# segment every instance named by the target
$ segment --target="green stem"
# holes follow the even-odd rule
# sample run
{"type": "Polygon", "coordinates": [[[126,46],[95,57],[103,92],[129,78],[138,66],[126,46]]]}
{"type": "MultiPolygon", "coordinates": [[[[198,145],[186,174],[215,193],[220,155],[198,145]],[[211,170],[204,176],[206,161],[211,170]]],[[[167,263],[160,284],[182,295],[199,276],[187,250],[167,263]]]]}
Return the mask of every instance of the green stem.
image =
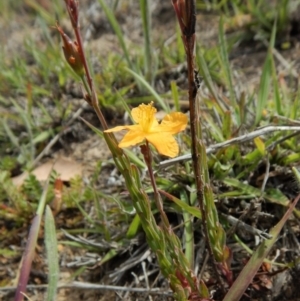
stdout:
{"type": "MultiPolygon", "coordinates": [[[[78,23],[74,24],[72,23],[74,32],[75,32],[76,39],[78,46],[79,51],[84,68],[87,81],[89,88],[87,92],[91,100],[91,104],[93,107],[95,111],[104,130],[108,129],[108,127],[105,119],[100,109],[97,95],[93,82],[91,75],[91,73],[88,66],[85,54],[81,36],[80,31],[80,27],[78,23]]],[[[86,86],[86,83],[84,79],[83,82],[84,86],[86,86]]]]}

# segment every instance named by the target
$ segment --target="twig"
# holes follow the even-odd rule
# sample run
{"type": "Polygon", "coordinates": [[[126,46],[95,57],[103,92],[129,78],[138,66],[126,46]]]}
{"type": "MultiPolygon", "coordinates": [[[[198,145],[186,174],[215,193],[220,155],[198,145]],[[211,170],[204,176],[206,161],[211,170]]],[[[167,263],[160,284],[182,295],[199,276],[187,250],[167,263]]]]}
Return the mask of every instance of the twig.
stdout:
{"type": "MultiPolygon", "coordinates": [[[[144,276],[146,287],[149,291],[150,290],[149,281],[146,265],[145,261],[142,261],[141,263],[144,276]]],[[[150,301],[153,301],[152,297],[150,296],[148,296],[150,301]]]]}
{"type": "MultiPolygon", "coordinates": [[[[265,127],[257,130],[247,134],[219,143],[206,148],[206,154],[209,154],[214,152],[218,150],[219,149],[225,148],[229,146],[234,144],[241,143],[251,140],[256,137],[271,133],[277,131],[300,131],[300,126],[267,126],[265,127]]],[[[191,154],[185,154],[187,155],[180,156],[176,158],[160,162],[159,167],[160,168],[164,168],[172,165],[178,162],[184,161],[187,160],[191,160],[191,154]]]]}
{"type": "MultiPolygon", "coordinates": [[[[288,62],[273,46],[271,49],[272,53],[277,59],[283,67],[290,70],[292,76],[297,79],[299,78],[299,75],[296,69],[292,66],[293,64],[288,62]]],[[[264,39],[262,41],[265,46],[268,47],[269,47],[269,42],[264,39]]]]}
{"type": "MultiPolygon", "coordinates": [[[[172,291],[161,290],[160,288],[146,289],[148,288],[129,288],[124,286],[102,285],[100,284],[86,283],[75,281],[68,283],[59,283],[57,287],[59,289],[67,288],[76,289],[81,289],[88,290],[92,289],[97,290],[122,291],[125,291],[139,293],[145,293],[153,295],[157,295],[172,296],[172,291]]],[[[47,289],[49,285],[27,285],[27,289],[47,289]]],[[[16,286],[9,286],[5,287],[0,287],[0,291],[14,291],[16,290],[16,286]]]]}
{"type": "Polygon", "coordinates": [[[300,121],[288,118],[288,117],[283,116],[275,114],[273,117],[275,119],[281,120],[287,123],[287,124],[296,125],[300,125],[300,121]]]}
{"type": "Polygon", "coordinates": [[[150,249],[147,249],[139,258],[135,258],[135,260],[134,261],[124,265],[120,267],[114,272],[109,275],[110,278],[114,277],[121,273],[122,273],[135,266],[139,263],[147,259],[151,254],[151,253],[150,249]]]}
{"type": "Polygon", "coordinates": [[[265,239],[271,239],[272,237],[273,236],[252,226],[247,224],[240,220],[230,215],[225,215],[227,214],[220,213],[220,215],[228,221],[231,225],[241,228],[250,233],[254,235],[258,235],[260,238],[265,239]]]}
{"type": "Polygon", "coordinates": [[[266,147],[266,150],[272,150],[274,149],[276,145],[280,144],[285,141],[289,139],[299,135],[300,133],[300,132],[295,132],[283,137],[282,138],[275,141],[273,143],[266,147]]]}

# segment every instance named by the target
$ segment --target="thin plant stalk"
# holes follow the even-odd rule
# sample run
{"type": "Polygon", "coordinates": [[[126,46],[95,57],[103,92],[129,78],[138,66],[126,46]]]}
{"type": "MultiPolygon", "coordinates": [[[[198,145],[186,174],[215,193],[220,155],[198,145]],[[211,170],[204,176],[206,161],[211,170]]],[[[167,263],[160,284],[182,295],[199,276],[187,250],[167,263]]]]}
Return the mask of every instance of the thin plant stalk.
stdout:
{"type": "Polygon", "coordinates": [[[218,267],[221,267],[223,273],[226,273],[226,278],[230,278],[230,274],[226,260],[228,256],[228,252],[223,256],[223,252],[225,248],[225,233],[218,221],[217,211],[215,207],[209,179],[208,169],[205,146],[202,137],[202,132],[200,118],[200,111],[197,100],[197,93],[198,89],[195,76],[195,62],[194,58],[195,50],[195,36],[196,14],[195,0],[172,0],[173,5],[181,30],[183,43],[185,48],[187,65],[188,88],[190,117],[190,122],[192,143],[191,150],[193,162],[193,166],[198,200],[202,217],[202,225],[208,251],[213,263],[215,274],[224,294],[225,292],[224,286],[218,271],[218,267]],[[221,265],[217,263],[218,261],[221,265]]]}
{"type": "Polygon", "coordinates": [[[85,73],[90,91],[87,91],[88,95],[84,96],[89,99],[87,101],[92,104],[99,119],[104,130],[108,128],[106,121],[99,107],[98,98],[94,86],[90,71],[88,66],[84,50],[81,36],[80,32],[79,19],[79,11],[78,7],[79,5],[78,1],[70,0],[65,0],[66,5],[72,25],[76,37],[76,41],[78,45],[78,50],[85,73]]]}
{"type": "Polygon", "coordinates": [[[165,229],[169,229],[170,225],[167,217],[164,211],[161,197],[157,187],[156,183],[152,166],[152,155],[148,141],[146,141],[146,144],[141,146],[141,150],[148,168],[148,172],[152,186],[154,193],[154,197],[156,204],[157,209],[158,209],[165,229]]]}

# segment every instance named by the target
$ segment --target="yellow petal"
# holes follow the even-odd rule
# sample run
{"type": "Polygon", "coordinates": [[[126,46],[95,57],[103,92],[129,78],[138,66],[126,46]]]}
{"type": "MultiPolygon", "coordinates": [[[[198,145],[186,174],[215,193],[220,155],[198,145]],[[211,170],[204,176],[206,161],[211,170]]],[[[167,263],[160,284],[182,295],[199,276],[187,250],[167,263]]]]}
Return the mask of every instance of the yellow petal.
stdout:
{"type": "Polygon", "coordinates": [[[166,132],[168,132],[174,134],[178,133],[186,128],[188,120],[187,116],[184,114],[180,112],[172,112],[164,117],[160,125],[160,130],[166,132]]]}
{"type": "Polygon", "coordinates": [[[137,123],[142,127],[145,132],[149,132],[151,128],[152,127],[157,125],[158,123],[156,119],[155,118],[156,109],[152,106],[152,103],[151,103],[147,105],[143,104],[139,105],[139,107],[132,109],[131,113],[134,120],[137,123]]]}
{"type": "Polygon", "coordinates": [[[138,125],[128,125],[124,126],[117,126],[113,128],[103,131],[105,132],[115,132],[123,130],[140,130],[140,126],[138,125]]]}
{"type": "Polygon", "coordinates": [[[150,143],[155,147],[160,154],[167,156],[172,158],[178,155],[179,149],[178,144],[174,137],[171,135],[167,133],[153,133],[148,135],[147,134],[146,138],[148,141],[150,143]]]}
{"type": "Polygon", "coordinates": [[[110,129],[108,129],[103,132],[109,132],[107,133],[111,132],[115,132],[123,130],[127,129],[126,128],[125,126],[118,126],[110,129]]]}
{"type": "Polygon", "coordinates": [[[139,131],[136,131],[132,130],[125,134],[125,135],[121,141],[120,140],[119,147],[123,148],[124,147],[132,146],[140,143],[145,140],[145,136],[143,132],[139,131]]]}
{"type": "Polygon", "coordinates": [[[160,125],[155,117],[156,110],[152,102],[148,105],[142,104],[137,108],[132,109],[132,117],[137,124],[134,125],[120,126],[104,131],[107,132],[114,132],[124,130],[130,130],[123,138],[119,144],[119,147],[126,147],[135,145],[143,142],[145,139],[155,147],[159,153],[169,157],[174,157],[178,155],[179,149],[178,145],[175,139],[172,135],[184,130],[187,125],[188,119],[186,115],[180,112],[174,112],[165,116],[160,125]]]}

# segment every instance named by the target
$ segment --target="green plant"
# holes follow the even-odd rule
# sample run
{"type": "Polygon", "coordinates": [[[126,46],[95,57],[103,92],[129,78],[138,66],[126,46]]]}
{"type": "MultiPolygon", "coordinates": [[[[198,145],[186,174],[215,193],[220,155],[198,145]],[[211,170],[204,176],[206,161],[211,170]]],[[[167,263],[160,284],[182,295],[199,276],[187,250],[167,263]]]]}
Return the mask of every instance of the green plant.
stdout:
{"type": "MultiPolygon", "coordinates": [[[[154,139],[155,135],[159,135],[161,131],[156,131],[157,122],[148,113],[147,106],[141,105],[139,109],[132,109],[132,116],[137,125],[129,126],[122,126],[108,131],[106,122],[99,105],[95,88],[86,60],[78,27],[78,4],[71,0],[66,0],[67,7],[75,34],[77,40],[72,45],[69,39],[67,44],[62,28],[58,29],[64,41],[64,52],[67,60],[76,73],[81,77],[86,89],[85,99],[94,109],[104,130],[103,136],[112,152],[116,166],[124,178],[128,190],[151,249],[155,252],[162,272],[169,280],[176,299],[181,300],[191,299],[200,300],[209,299],[208,290],[203,282],[195,277],[190,269],[193,265],[192,243],[188,243],[186,253],[189,259],[184,256],[179,239],[172,230],[162,204],[161,193],[167,196],[178,204],[183,209],[186,226],[186,237],[192,238],[189,222],[191,212],[201,218],[202,226],[210,255],[213,259],[213,263],[215,274],[225,296],[225,300],[238,300],[246,288],[251,282],[260,265],[274,243],[274,238],[261,246],[252,256],[250,262],[254,261],[250,272],[247,265],[238,278],[234,281],[230,267],[231,251],[226,245],[226,237],[225,232],[220,222],[209,178],[208,162],[203,136],[198,106],[196,100],[198,88],[196,82],[198,80],[195,71],[194,53],[195,41],[195,3],[191,1],[177,0],[172,1],[180,27],[187,60],[188,78],[189,103],[191,126],[191,144],[195,181],[196,197],[200,206],[200,212],[195,213],[189,206],[173,196],[158,190],[152,166],[152,154],[148,144],[152,143],[160,153],[173,157],[175,153],[169,152],[167,145],[161,145],[159,140],[154,139]],[[148,169],[153,190],[156,207],[162,221],[162,228],[158,227],[155,221],[148,197],[140,180],[137,168],[120,148],[145,141],[147,142],[141,146],[141,151],[148,169]],[[111,132],[124,129],[130,130],[118,145],[111,132]],[[232,287],[227,294],[220,277],[219,271],[224,275],[227,282],[232,287]],[[259,252],[261,248],[265,249],[264,253],[259,252]],[[242,290],[241,280],[244,284],[242,290]]],[[[240,126],[243,121],[240,104],[234,90],[233,79],[229,63],[223,29],[222,19],[220,25],[220,66],[225,78],[225,84],[230,92],[230,107],[235,112],[234,126],[240,126]]],[[[216,92],[204,60],[200,53],[200,69],[216,100],[215,105],[217,114],[222,115],[223,119],[223,128],[214,127],[216,136],[222,141],[229,138],[233,125],[230,121],[232,112],[225,110],[225,102],[216,92]]],[[[271,66],[272,58],[269,53],[262,78],[260,92],[258,100],[259,104],[256,114],[255,124],[261,122],[262,111],[267,102],[268,95],[266,91],[271,79],[271,66]]],[[[113,25],[118,34],[127,61],[130,66],[129,54],[124,42],[121,38],[120,30],[111,14],[107,11],[113,25]]],[[[273,235],[276,237],[298,200],[297,198],[282,220],[275,228],[273,235]]],[[[265,155],[265,147],[260,139],[256,139],[257,150],[254,156],[265,155]]],[[[135,71],[130,72],[144,85],[148,85],[135,71]]],[[[270,48],[273,47],[276,27],[274,27],[270,48]]],[[[157,94],[157,99],[163,108],[168,109],[157,94]]],[[[167,115],[167,121],[180,119],[167,115]]],[[[223,161],[221,157],[217,157],[215,163],[223,161]]],[[[232,149],[231,156],[239,150],[232,149]]],[[[212,118],[209,124],[214,125],[212,118]]],[[[163,119],[162,126],[166,123],[163,119]]],[[[225,167],[229,170],[230,166],[225,167]]]]}
{"type": "MultiPolygon", "coordinates": [[[[172,137],[162,136],[163,130],[175,131],[170,125],[174,120],[179,123],[183,114],[171,114],[173,103],[166,103],[165,95],[157,93],[151,84],[154,77],[148,75],[152,65],[150,56],[137,65],[120,33],[120,27],[112,13],[118,5],[118,1],[114,1],[106,14],[114,25],[124,52],[124,60],[118,55],[111,54],[106,63],[104,75],[92,75],[86,60],[86,53],[83,48],[78,23],[78,3],[73,0],[65,0],[75,35],[75,42],[66,36],[62,28],[56,25],[63,40],[65,58],[73,71],[73,75],[82,82],[84,99],[95,111],[101,124],[103,131],[83,120],[89,127],[108,143],[114,162],[124,179],[131,202],[127,204],[121,197],[112,196],[97,190],[92,183],[84,188],[80,178],[72,180],[63,199],[67,206],[76,206],[91,227],[63,232],[71,238],[71,233],[100,234],[107,244],[97,250],[105,253],[100,265],[116,256],[142,228],[146,235],[148,245],[156,256],[161,272],[168,279],[176,300],[211,300],[210,292],[204,281],[194,275],[194,246],[195,232],[204,236],[214,270],[212,275],[219,281],[214,286],[224,294],[220,298],[226,301],[239,300],[247,288],[252,285],[252,280],[278,238],[281,229],[291,214],[299,215],[299,211],[294,208],[299,198],[291,203],[281,189],[267,186],[271,164],[285,166],[299,161],[299,148],[296,137],[300,127],[294,124],[298,114],[299,94],[286,86],[286,82],[276,71],[273,55],[278,26],[273,24],[265,62],[257,91],[249,93],[246,86],[242,92],[236,89],[237,81],[229,59],[229,54],[234,42],[228,41],[224,29],[224,17],[219,24],[219,44],[211,49],[201,46],[196,51],[196,58],[203,81],[198,77],[197,65],[194,60],[195,32],[195,2],[187,0],[172,0],[179,23],[176,34],[179,53],[163,51],[166,61],[173,64],[187,58],[188,74],[189,106],[191,121],[191,134],[182,134],[179,139],[182,152],[187,152],[185,164],[172,166],[167,171],[155,168],[161,157],[152,150],[157,149],[159,153],[172,157],[179,153],[172,137]],[[263,199],[267,203],[288,211],[282,216],[277,213],[278,222],[268,233],[252,227],[251,231],[263,239],[256,251],[244,245],[236,233],[232,238],[249,253],[248,263],[237,277],[233,276],[230,265],[232,252],[227,245],[227,234],[231,232],[230,223],[233,219],[223,212],[224,207],[236,212],[237,219],[244,217],[238,213],[239,203],[245,202],[251,207],[250,199],[263,199]],[[155,109],[152,104],[130,110],[127,102],[119,100],[136,125],[118,127],[129,131],[120,143],[111,132],[116,131],[107,127],[103,106],[112,106],[132,88],[127,77],[117,95],[111,86],[116,75],[120,75],[125,70],[142,87],[150,92],[151,96],[167,114],[161,123],[144,111],[155,109]],[[169,212],[175,212],[182,222],[183,240],[169,222],[169,212]],[[85,208],[85,201],[93,201],[97,217],[91,217],[85,208]],[[129,228],[113,236],[114,225],[123,222],[129,224],[129,228]],[[122,148],[141,143],[141,151],[137,155],[122,148]],[[108,210],[102,210],[102,198],[111,206],[108,210]],[[253,176],[260,168],[265,170],[257,179],[253,176]],[[217,193],[212,190],[211,178],[218,187],[217,193]],[[146,167],[149,176],[144,179],[141,175],[146,167]],[[253,181],[261,179],[264,174],[261,187],[253,181]],[[113,70],[116,61],[121,70],[113,70]],[[259,124],[265,127],[254,130],[259,124]],[[179,45],[181,36],[184,45],[179,45]],[[170,139],[173,147],[168,148],[170,139]],[[196,207],[199,202],[200,210],[196,207]]],[[[27,197],[36,200],[42,188],[32,176],[21,194],[12,189],[8,174],[4,173],[4,195],[9,194],[19,208],[18,215],[24,208],[27,197]]],[[[30,124],[31,115],[24,113],[17,103],[17,108],[30,136],[23,155],[31,161],[36,157],[34,141],[35,127],[30,124]]],[[[184,94],[173,81],[170,85],[175,109],[180,111],[180,99],[184,94]]],[[[10,126],[5,119],[4,128],[15,145],[24,147],[17,136],[10,134],[10,126]]],[[[91,250],[97,249],[81,241],[64,241],[63,243],[91,250]]],[[[143,10],[144,32],[149,29],[147,12],[143,10]]],[[[240,1],[232,1],[233,9],[241,9],[245,3],[240,1]]],[[[214,6],[229,6],[229,1],[211,1],[214,6]]],[[[35,56],[42,65],[47,62],[38,51],[35,56]]],[[[145,54],[149,53],[149,36],[145,40],[145,54]]],[[[296,263],[286,262],[280,265],[287,268],[293,267],[296,263]]],[[[147,10],[146,1],[140,1],[141,7],[147,10]]],[[[167,163],[173,164],[183,158],[178,157],[167,163]]],[[[10,164],[4,162],[5,170],[11,169],[10,164]]],[[[142,98],[131,98],[131,104],[142,98]]],[[[26,74],[20,67],[21,79],[26,74]]],[[[53,295],[56,284],[51,284],[53,295]]],[[[250,226],[241,220],[240,224],[250,226]]],[[[294,169],[295,177],[300,177],[294,169]]],[[[57,63],[63,68],[65,64],[57,63]]]]}

